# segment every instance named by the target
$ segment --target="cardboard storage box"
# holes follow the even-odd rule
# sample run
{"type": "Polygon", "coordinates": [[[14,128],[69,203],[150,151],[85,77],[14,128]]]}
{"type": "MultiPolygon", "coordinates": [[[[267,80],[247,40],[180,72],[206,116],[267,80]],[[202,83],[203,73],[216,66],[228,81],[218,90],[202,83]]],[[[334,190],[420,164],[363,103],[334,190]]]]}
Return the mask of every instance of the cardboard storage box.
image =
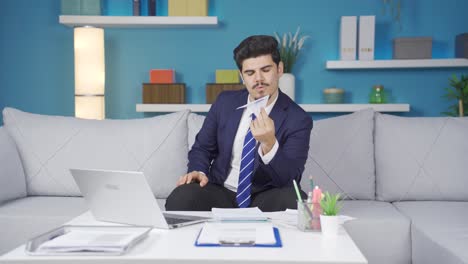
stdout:
{"type": "Polygon", "coordinates": [[[143,83],[143,104],[185,104],[185,83],[163,84],[143,83]]]}
{"type": "Polygon", "coordinates": [[[456,36],[455,47],[455,57],[458,58],[468,58],[468,33],[464,33],[456,36]]]}
{"type": "Polygon", "coordinates": [[[242,84],[229,84],[210,83],[206,85],[206,102],[207,104],[211,104],[215,101],[217,97],[222,91],[235,90],[241,90],[245,88],[246,87],[242,84]]]}
{"type": "Polygon", "coordinates": [[[393,59],[432,59],[432,37],[410,37],[408,38],[395,38],[393,41],[393,59]]]}

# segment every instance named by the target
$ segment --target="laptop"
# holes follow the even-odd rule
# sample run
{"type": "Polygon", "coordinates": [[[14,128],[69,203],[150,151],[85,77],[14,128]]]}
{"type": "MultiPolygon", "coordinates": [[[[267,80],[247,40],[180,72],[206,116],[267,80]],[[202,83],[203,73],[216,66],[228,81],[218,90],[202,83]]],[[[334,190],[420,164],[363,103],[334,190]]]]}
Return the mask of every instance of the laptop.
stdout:
{"type": "Polygon", "coordinates": [[[81,169],[69,169],[95,219],[102,221],[135,225],[148,226],[152,226],[157,228],[170,229],[202,222],[209,220],[211,218],[195,216],[187,216],[176,214],[169,214],[161,211],[143,172],[101,170],[81,169]]]}

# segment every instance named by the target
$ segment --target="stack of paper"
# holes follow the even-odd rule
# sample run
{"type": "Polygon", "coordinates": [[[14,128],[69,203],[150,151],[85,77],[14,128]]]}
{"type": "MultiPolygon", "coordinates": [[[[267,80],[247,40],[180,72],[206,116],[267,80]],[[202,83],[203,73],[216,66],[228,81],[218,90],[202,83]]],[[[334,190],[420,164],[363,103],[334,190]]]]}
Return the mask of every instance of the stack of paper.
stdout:
{"type": "Polygon", "coordinates": [[[267,216],[257,207],[252,208],[234,208],[236,209],[228,208],[212,208],[212,212],[214,220],[223,221],[264,221],[268,220],[267,216]]]}
{"type": "Polygon", "coordinates": [[[38,248],[37,252],[50,253],[79,252],[123,252],[147,230],[135,231],[136,230],[128,231],[100,231],[92,230],[94,231],[82,230],[73,230],[44,243],[38,248]]]}
{"type": "Polygon", "coordinates": [[[243,223],[208,222],[206,222],[198,238],[197,242],[199,245],[208,244],[241,244],[272,245],[277,243],[274,233],[273,225],[269,222],[243,223]]]}

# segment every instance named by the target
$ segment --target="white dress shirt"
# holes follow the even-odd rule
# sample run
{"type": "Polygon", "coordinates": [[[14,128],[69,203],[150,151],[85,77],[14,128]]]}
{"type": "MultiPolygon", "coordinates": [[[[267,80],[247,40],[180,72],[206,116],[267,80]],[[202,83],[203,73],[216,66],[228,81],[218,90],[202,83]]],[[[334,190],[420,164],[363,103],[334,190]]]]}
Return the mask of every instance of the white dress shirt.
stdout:
{"type": "MultiPolygon", "coordinates": [[[[231,163],[231,168],[227,178],[223,186],[232,191],[237,192],[238,183],[240,170],[240,163],[243,149],[244,139],[249,129],[252,119],[251,120],[252,109],[245,108],[239,124],[238,130],[237,130],[233,145],[231,163]]],[[[279,146],[278,142],[276,140],[273,148],[266,154],[264,156],[261,147],[258,148],[258,153],[262,160],[264,164],[268,164],[274,157],[278,150],[279,146]]],[[[275,99],[269,106],[265,107],[265,112],[269,115],[278,98],[279,94],[275,99]]],[[[246,102],[249,103],[249,98],[246,102]]]]}

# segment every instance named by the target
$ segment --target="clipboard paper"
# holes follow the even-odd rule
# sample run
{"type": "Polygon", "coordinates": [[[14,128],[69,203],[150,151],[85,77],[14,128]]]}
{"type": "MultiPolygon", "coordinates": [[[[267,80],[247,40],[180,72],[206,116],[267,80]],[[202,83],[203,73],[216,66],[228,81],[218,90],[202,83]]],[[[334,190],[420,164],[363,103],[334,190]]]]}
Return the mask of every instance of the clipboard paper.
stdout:
{"type": "Polygon", "coordinates": [[[200,231],[195,242],[195,246],[200,247],[282,247],[282,243],[279,231],[278,229],[273,227],[271,223],[236,223],[210,222],[206,224],[200,231]]]}

